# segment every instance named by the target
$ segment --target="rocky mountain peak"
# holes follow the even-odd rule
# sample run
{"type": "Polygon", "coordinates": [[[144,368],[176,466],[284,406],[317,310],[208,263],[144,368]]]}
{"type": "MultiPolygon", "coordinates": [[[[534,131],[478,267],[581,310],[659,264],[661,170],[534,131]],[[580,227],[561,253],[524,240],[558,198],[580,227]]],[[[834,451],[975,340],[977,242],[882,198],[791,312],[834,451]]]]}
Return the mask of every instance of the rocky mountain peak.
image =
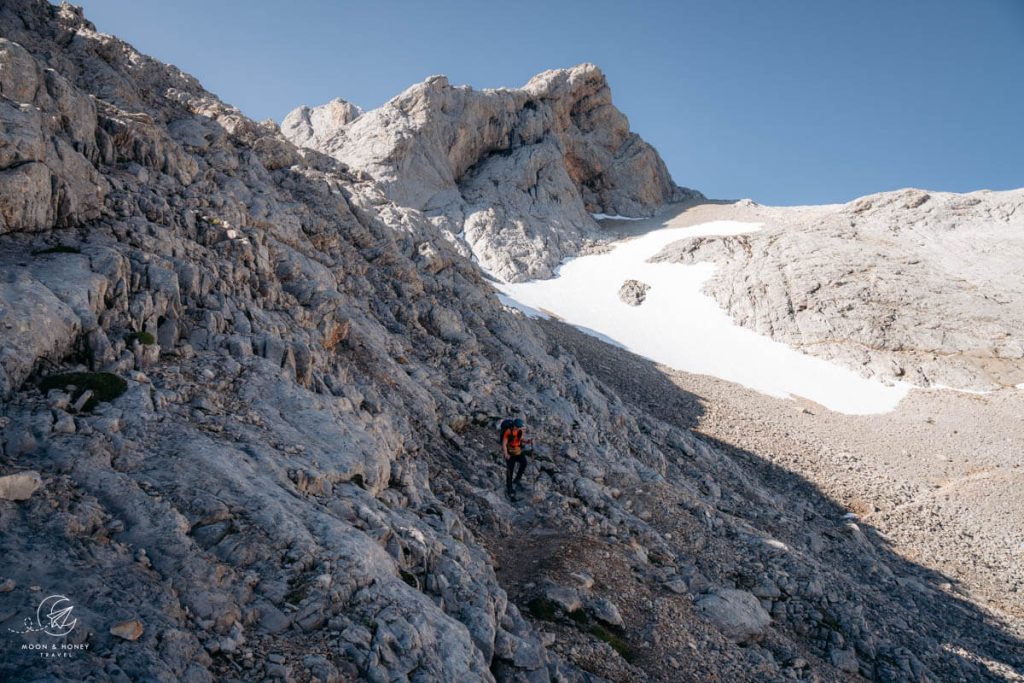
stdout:
{"type": "Polygon", "coordinates": [[[336,98],[325,104],[312,109],[304,105],[294,110],[282,121],[281,128],[286,136],[300,146],[315,147],[323,142],[317,138],[319,132],[335,130],[351,122],[364,112],[359,107],[340,98],[336,98]]]}
{"type": "Polygon", "coordinates": [[[466,86],[452,86],[445,76],[433,76],[407,90],[379,108],[350,121],[330,115],[332,104],[310,110],[301,108],[286,116],[283,132],[293,143],[315,149],[370,174],[395,202],[424,211],[465,255],[472,254],[486,270],[509,281],[550,276],[558,262],[575,253],[598,230],[591,213],[646,217],[666,203],[694,198],[700,194],[676,186],[656,151],[629,129],[628,119],[612,104],[611,92],[603,73],[591,63],[543,72],[518,89],[475,90],[466,86]]]}
{"type": "Polygon", "coordinates": [[[593,95],[601,95],[608,105],[611,101],[611,94],[605,75],[597,65],[589,63],[584,63],[569,68],[551,69],[536,75],[523,86],[523,90],[539,98],[557,100],[578,101],[583,90],[593,95]]]}

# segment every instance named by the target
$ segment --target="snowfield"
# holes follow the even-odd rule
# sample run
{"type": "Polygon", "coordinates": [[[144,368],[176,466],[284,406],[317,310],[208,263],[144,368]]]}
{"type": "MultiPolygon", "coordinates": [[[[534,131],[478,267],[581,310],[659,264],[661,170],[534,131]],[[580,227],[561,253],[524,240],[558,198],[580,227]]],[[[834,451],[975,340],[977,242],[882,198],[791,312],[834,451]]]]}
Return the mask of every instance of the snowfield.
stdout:
{"type": "Polygon", "coordinates": [[[716,267],[708,262],[691,265],[646,262],[670,243],[690,237],[742,234],[760,229],[760,224],[725,221],[717,221],[687,228],[663,228],[639,237],[615,243],[610,252],[574,258],[560,267],[555,278],[521,283],[497,283],[502,301],[531,315],[550,313],[588,333],[604,338],[650,360],[682,371],[712,375],[776,397],[804,397],[834,411],[850,414],[873,414],[891,411],[910,390],[909,383],[889,385],[861,377],[852,371],[808,355],[735,324],[723,309],[701,289],[716,267]],[[630,278],[650,285],[645,301],[639,306],[629,306],[618,297],[619,287],[630,278]]]}

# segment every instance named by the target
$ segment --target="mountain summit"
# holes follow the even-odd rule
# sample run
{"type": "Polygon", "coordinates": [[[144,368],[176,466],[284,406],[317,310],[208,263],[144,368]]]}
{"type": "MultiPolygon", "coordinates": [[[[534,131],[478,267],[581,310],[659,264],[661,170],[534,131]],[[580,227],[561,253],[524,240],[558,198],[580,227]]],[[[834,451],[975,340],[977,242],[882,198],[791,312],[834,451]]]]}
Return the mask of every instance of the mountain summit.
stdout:
{"type": "Polygon", "coordinates": [[[628,119],[614,106],[605,74],[590,63],[571,68],[545,71],[518,89],[475,90],[466,86],[452,86],[445,76],[434,76],[412,87],[377,109],[354,118],[337,100],[315,108],[301,107],[286,116],[281,131],[295,144],[313,148],[373,177],[395,203],[422,211],[487,270],[508,281],[550,277],[559,261],[576,254],[586,239],[598,232],[592,213],[638,217],[649,216],[666,203],[698,198],[701,194],[676,186],[656,150],[629,129],[628,119]]]}

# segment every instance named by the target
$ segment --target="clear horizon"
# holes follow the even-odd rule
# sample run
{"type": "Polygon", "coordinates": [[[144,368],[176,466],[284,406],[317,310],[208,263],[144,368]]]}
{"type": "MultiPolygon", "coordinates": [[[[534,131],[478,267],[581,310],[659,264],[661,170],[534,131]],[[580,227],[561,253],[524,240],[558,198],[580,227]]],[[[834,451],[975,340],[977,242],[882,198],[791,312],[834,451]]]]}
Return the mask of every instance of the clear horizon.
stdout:
{"type": "Polygon", "coordinates": [[[712,198],[751,198],[761,203],[783,205],[845,202],[865,194],[908,187],[940,191],[1005,190],[1024,186],[1024,88],[1024,3],[1002,0],[887,3],[871,0],[854,5],[797,0],[781,4],[741,0],[717,3],[521,2],[509,10],[457,0],[444,0],[428,5],[386,1],[360,4],[304,0],[283,7],[269,2],[82,0],[86,16],[100,31],[116,35],[143,52],[193,74],[211,91],[252,118],[281,120],[291,109],[340,97],[367,109],[377,107],[409,86],[437,72],[475,88],[520,86],[540,71],[592,61],[606,72],[615,102],[637,132],[658,149],[678,185],[696,188],[712,198]]]}

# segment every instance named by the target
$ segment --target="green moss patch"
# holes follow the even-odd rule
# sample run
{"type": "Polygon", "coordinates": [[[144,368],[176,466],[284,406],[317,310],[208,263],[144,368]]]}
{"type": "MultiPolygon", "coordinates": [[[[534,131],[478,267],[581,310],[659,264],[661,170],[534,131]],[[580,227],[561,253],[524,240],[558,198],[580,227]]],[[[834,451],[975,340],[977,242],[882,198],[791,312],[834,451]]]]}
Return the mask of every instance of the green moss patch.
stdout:
{"type": "Polygon", "coordinates": [[[418,582],[416,576],[410,572],[404,570],[400,570],[400,575],[403,581],[410,586],[417,589],[419,588],[418,582]]]}
{"type": "Polygon", "coordinates": [[[529,601],[527,606],[530,613],[534,618],[546,621],[555,621],[558,608],[554,602],[543,597],[536,597],[529,601]]]}
{"type": "MultiPolygon", "coordinates": [[[[621,629],[613,627],[607,627],[591,619],[585,610],[579,609],[566,614],[570,623],[582,632],[587,633],[605,642],[621,656],[627,663],[633,663],[636,658],[636,653],[633,649],[622,637],[621,629]]],[[[527,609],[533,618],[544,621],[566,623],[565,619],[559,619],[559,608],[554,602],[544,597],[536,597],[527,602],[527,609]]]]}
{"type": "Polygon", "coordinates": [[[139,332],[133,332],[125,336],[125,342],[130,346],[132,345],[133,341],[138,340],[141,345],[152,345],[156,342],[155,338],[151,333],[144,331],[139,332]]]}
{"type": "Polygon", "coordinates": [[[309,584],[308,577],[300,575],[290,577],[288,583],[289,590],[285,595],[285,601],[294,605],[298,605],[309,595],[309,584]]]}
{"type": "Polygon", "coordinates": [[[635,659],[635,653],[626,641],[608,629],[598,624],[592,624],[587,630],[590,634],[607,643],[627,662],[632,663],[635,659]]]}
{"type": "Polygon", "coordinates": [[[569,618],[571,619],[579,625],[584,625],[588,622],[588,618],[585,611],[581,609],[578,609],[568,613],[569,618]]]}
{"type": "Polygon", "coordinates": [[[51,247],[45,249],[35,250],[31,253],[34,255],[59,254],[80,254],[81,250],[76,247],[64,245],[59,245],[51,247]]]}
{"type": "Polygon", "coordinates": [[[83,410],[90,411],[94,409],[99,402],[110,402],[124,394],[127,389],[127,382],[120,377],[111,373],[93,372],[75,372],[48,376],[42,379],[39,385],[40,389],[44,394],[53,389],[69,390],[73,386],[72,401],[76,401],[86,390],[91,390],[94,394],[84,406],[83,410]]]}

